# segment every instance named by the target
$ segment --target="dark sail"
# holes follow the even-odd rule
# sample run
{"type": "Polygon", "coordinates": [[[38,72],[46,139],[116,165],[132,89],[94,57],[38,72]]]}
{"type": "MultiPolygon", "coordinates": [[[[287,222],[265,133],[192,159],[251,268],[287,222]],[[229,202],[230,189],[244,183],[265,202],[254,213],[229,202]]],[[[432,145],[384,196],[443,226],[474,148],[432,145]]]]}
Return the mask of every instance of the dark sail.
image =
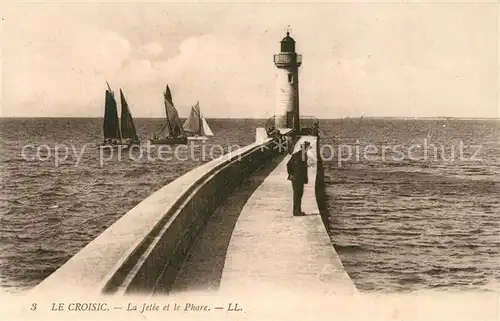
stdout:
{"type": "Polygon", "coordinates": [[[177,111],[172,102],[172,98],[170,90],[168,84],[164,93],[164,101],[166,117],[166,122],[157,135],[161,137],[176,137],[181,136],[185,134],[177,111]]]}
{"type": "Polygon", "coordinates": [[[169,87],[167,84],[166,89],[166,90],[164,94],[165,99],[172,105],[175,105],[173,104],[172,95],[169,87]]]}
{"type": "Polygon", "coordinates": [[[164,144],[168,145],[187,144],[188,140],[185,134],[177,111],[173,104],[172,95],[169,86],[167,85],[164,93],[165,121],[163,126],[154,136],[150,141],[153,144],[164,145],[164,144]]]}
{"type": "Polygon", "coordinates": [[[132,116],[129,109],[128,104],[121,89],[120,90],[120,95],[122,111],[121,116],[121,132],[122,138],[126,139],[130,139],[134,141],[139,141],[136,131],[132,116]]]}
{"type": "Polygon", "coordinates": [[[105,110],[103,127],[104,137],[106,139],[121,139],[118,117],[117,106],[116,101],[114,97],[114,93],[113,93],[108,84],[108,89],[105,94],[105,110]]]}

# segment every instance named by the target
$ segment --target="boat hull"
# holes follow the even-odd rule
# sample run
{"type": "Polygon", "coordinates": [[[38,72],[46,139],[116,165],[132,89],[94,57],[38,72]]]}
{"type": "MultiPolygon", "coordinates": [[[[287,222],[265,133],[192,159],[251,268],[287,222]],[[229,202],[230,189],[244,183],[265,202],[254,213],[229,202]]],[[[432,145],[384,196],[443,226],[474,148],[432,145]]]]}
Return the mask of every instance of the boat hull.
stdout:
{"type": "MultiPolygon", "coordinates": [[[[103,149],[128,149],[135,145],[120,144],[100,144],[99,143],[98,148],[103,149]]],[[[136,145],[136,146],[140,146],[138,145],[136,145]]]]}
{"type": "Polygon", "coordinates": [[[205,136],[188,136],[187,139],[190,140],[206,140],[209,139],[205,136]]]}
{"type": "Polygon", "coordinates": [[[156,139],[150,139],[150,143],[154,145],[186,145],[188,142],[188,138],[186,137],[164,137],[166,138],[156,139]]]}
{"type": "Polygon", "coordinates": [[[105,143],[98,144],[97,147],[100,148],[105,149],[103,148],[116,149],[127,149],[131,148],[135,146],[140,146],[140,142],[133,142],[131,143],[117,143],[113,144],[105,143]]]}

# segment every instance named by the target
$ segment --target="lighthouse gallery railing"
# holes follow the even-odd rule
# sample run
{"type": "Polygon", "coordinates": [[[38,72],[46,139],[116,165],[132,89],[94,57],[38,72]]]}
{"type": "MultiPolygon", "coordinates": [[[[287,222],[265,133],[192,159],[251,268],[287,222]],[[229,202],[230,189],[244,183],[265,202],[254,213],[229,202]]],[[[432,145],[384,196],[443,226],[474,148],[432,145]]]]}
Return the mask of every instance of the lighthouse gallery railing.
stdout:
{"type": "Polygon", "coordinates": [[[296,62],[299,66],[302,62],[302,55],[300,54],[292,55],[294,54],[286,53],[281,53],[279,54],[275,54],[274,57],[274,63],[277,64],[290,64],[294,62],[294,57],[296,57],[296,62]]]}

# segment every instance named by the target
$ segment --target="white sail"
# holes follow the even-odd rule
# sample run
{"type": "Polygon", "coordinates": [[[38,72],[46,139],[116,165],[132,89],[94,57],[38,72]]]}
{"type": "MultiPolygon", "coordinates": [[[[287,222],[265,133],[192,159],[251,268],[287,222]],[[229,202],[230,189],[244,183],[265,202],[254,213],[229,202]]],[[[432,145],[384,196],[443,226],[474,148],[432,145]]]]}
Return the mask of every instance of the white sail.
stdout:
{"type": "Polygon", "coordinates": [[[199,103],[196,104],[196,105],[191,108],[191,111],[183,126],[183,128],[185,132],[197,135],[201,135],[202,129],[200,115],[200,110],[199,103]]]}
{"type": "Polygon", "coordinates": [[[191,111],[183,126],[184,131],[193,135],[198,136],[213,136],[214,134],[203,116],[202,118],[199,103],[197,101],[196,105],[191,108],[191,111]]]}
{"type": "Polygon", "coordinates": [[[212,136],[214,135],[209,126],[205,118],[203,116],[202,121],[202,126],[203,132],[205,136],[212,136]]]}

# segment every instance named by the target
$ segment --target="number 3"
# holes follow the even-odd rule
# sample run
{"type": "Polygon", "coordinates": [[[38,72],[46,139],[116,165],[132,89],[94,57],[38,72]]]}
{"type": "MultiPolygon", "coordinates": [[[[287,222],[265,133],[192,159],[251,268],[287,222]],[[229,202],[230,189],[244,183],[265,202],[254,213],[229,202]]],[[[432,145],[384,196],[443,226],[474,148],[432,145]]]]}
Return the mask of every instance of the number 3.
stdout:
{"type": "Polygon", "coordinates": [[[31,307],[31,311],[35,311],[37,307],[37,304],[35,303],[33,303],[31,307]]]}

